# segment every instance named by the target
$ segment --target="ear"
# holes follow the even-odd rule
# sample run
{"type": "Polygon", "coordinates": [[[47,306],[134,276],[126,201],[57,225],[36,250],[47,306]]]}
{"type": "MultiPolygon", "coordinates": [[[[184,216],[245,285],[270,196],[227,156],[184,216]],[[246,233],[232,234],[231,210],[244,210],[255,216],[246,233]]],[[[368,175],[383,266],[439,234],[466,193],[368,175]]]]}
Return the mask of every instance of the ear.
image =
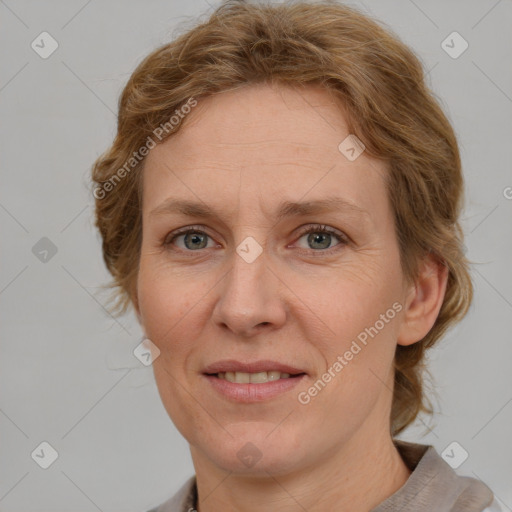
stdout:
{"type": "Polygon", "coordinates": [[[448,277],[448,267],[436,259],[433,255],[429,254],[420,265],[420,272],[414,283],[410,285],[405,303],[403,318],[396,341],[400,345],[410,345],[424,338],[432,328],[437,318],[444,299],[448,277]]]}

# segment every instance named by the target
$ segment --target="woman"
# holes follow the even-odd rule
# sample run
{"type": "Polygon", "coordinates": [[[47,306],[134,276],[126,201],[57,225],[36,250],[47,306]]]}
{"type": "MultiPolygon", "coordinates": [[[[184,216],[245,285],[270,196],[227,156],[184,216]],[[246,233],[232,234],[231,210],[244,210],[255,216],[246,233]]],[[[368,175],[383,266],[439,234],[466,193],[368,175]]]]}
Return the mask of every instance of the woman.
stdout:
{"type": "Polygon", "coordinates": [[[271,6],[229,2],[218,8],[207,21],[149,55],[133,73],[121,96],[117,137],[111,147],[93,166],[96,223],[102,236],[104,259],[113,276],[117,311],[122,313],[132,304],[145,334],[159,392],[169,416],[190,445],[195,472],[174,497],[152,511],[272,510],[393,511],[488,511],[500,509],[489,488],[477,479],[458,476],[432,447],[395,439],[422,411],[432,412],[421,386],[424,352],[438,341],[446,329],[464,316],[473,296],[459,221],[463,189],[460,157],[454,131],[425,83],[420,61],[395,36],[355,10],[335,3],[291,3],[271,6]]]}

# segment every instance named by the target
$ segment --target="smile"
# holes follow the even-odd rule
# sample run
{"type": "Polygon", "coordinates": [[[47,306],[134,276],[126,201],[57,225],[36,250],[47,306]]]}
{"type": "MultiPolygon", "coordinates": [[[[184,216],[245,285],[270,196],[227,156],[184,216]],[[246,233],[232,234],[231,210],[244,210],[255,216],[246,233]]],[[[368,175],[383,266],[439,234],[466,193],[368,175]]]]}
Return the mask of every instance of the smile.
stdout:
{"type": "Polygon", "coordinates": [[[271,371],[267,372],[250,373],[240,372],[228,372],[216,374],[203,374],[214,391],[224,397],[237,402],[247,403],[265,401],[280,396],[291,390],[301,382],[306,375],[305,373],[294,375],[277,371],[271,371]]]}
{"type": "MultiPolygon", "coordinates": [[[[292,376],[288,373],[286,373],[276,370],[274,371],[267,371],[250,373],[246,372],[219,372],[216,376],[221,379],[224,379],[230,382],[242,384],[243,383],[264,383],[281,379],[291,378],[292,376]]],[[[297,375],[293,375],[294,378],[297,375]]]]}

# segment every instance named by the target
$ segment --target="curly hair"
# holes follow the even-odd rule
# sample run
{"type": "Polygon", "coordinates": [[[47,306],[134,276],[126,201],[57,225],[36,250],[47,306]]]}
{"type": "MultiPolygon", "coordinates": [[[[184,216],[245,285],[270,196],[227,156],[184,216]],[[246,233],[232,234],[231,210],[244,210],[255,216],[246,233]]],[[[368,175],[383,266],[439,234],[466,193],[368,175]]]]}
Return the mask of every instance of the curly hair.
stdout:
{"type": "Polygon", "coordinates": [[[215,9],[209,16],[145,57],[130,77],[120,97],[117,133],[112,146],[97,159],[92,168],[95,203],[95,223],[102,237],[103,259],[114,280],[106,286],[114,290],[110,298],[113,314],[123,314],[136,299],[136,284],[141,243],[141,178],[145,159],[139,156],[158,133],[159,144],[179,130],[183,123],[179,122],[169,128],[168,120],[189,102],[246,85],[269,82],[298,87],[319,83],[342,102],[350,131],[363,142],[367,153],[388,163],[387,190],[393,211],[403,273],[411,281],[418,275],[419,263],[426,254],[433,254],[449,271],[445,297],[435,324],[423,339],[409,346],[397,345],[394,360],[394,384],[390,424],[392,435],[400,434],[422,411],[432,414],[433,410],[424,388],[425,350],[433,346],[449,327],[464,317],[472,301],[473,288],[463,248],[463,234],[459,221],[463,200],[464,186],[459,151],[455,133],[436,96],[428,87],[420,60],[391,30],[353,8],[328,0],[311,3],[290,1],[271,5],[229,0],[215,9]]]}

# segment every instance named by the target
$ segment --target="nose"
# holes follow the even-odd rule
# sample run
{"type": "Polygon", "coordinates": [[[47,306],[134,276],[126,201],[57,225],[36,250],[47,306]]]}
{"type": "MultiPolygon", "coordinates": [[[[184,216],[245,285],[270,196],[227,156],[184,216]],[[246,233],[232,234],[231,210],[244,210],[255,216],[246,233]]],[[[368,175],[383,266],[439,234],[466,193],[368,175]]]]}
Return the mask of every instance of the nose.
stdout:
{"type": "Polygon", "coordinates": [[[264,251],[253,261],[249,263],[234,250],[230,261],[231,267],[219,285],[219,295],[212,314],[212,320],[216,326],[229,330],[238,337],[250,337],[260,332],[262,328],[272,330],[280,328],[286,320],[286,310],[284,298],[286,287],[277,276],[277,272],[270,267],[269,260],[264,251]]]}

